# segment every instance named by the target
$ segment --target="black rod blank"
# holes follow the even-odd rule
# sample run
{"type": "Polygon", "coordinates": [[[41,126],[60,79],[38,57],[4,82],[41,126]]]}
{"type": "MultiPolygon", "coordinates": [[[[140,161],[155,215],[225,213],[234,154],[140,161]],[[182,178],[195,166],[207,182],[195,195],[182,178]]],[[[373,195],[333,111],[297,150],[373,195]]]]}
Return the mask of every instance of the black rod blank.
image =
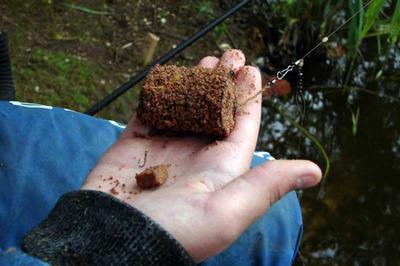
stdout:
{"type": "Polygon", "coordinates": [[[149,71],[154,65],[159,64],[163,64],[167,62],[207,33],[239,10],[251,0],[243,0],[222,15],[206,25],[192,36],[179,44],[177,47],[171,50],[159,58],[144,69],[139,73],[131,78],[130,80],[123,84],[108,95],[85,112],[85,113],[89,115],[93,115],[97,113],[112,102],[117,98],[127,91],[146,77],[149,71]]]}
{"type": "Polygon", "coordinates": [[[9,101],[15,99],[15,92],[13,82],[12,72],[11,61],[8,44],[8,35],[4,32],[0,32],[0,100],[5,100],[9,101]]]}

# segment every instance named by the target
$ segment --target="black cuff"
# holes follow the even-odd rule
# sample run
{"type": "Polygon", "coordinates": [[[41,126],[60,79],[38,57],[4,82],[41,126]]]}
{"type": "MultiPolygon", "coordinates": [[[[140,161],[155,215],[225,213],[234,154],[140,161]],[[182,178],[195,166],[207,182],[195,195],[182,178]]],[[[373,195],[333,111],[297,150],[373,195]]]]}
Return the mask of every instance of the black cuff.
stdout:
{"type": "Polygon", "coordinates": [[[22,247],[24,251],[33,256],[38,257],[47,262],[57,265],[167,265],[194,265],[194,262],[181,245],[161,227],[138,210],[104,193],[95,191],[79,191],[65,194],[59,200],[55,207],[47,218],[24,237],[22,247]]]}

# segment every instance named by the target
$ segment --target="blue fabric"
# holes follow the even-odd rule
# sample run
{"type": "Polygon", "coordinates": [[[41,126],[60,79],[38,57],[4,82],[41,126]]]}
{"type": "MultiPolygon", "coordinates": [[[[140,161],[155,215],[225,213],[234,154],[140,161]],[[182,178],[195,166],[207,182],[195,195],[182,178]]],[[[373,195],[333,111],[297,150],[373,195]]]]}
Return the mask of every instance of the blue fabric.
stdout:
{"type": "Polygon", "coordinates": [[[0,265],[9,266],[41,266],[50,265],[38,259],[30,256],[24,253],[20,250],[13,248],[11,248],[6,251],[2,252],[0,252],[0,265]]]}
{"type": "MultiPolygon", "coordinates": [[[[21,252],[20,243],[22,236],[45,218],[61,195],[69,191],[79,189],[89,171],[100,157],[114,143],[125,126],[113,121],[94,118],[71,110],[40,105],[16,102],[0,102],[0,265],[45,265],[44,263],[21,252]]],[[[271,209],[257,221],[230,247],[222,253],[205,261],[202,265],[290,265],[295,257],[302,232],[302,222],[301,211],[296,194],[292,192],[273,205],[271,209]]],[[[255,152],[252,167],[272,158],[267,152],[255,152]]]]}

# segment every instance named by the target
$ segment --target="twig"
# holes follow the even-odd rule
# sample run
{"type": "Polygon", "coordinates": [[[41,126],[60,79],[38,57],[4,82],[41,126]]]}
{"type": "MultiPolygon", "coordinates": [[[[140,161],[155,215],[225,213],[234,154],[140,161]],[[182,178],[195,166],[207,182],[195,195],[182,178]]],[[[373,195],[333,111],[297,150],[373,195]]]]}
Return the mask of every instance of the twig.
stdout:
{"type": "Polygon", "coordinates": [[[155,52],[157,46],[160,40],[160,38],[156,35],[152,33],[149,32],[147,35],[147,44],[145,48],[143,62],[144,65],[148,65],[153,59],[155,52]]]}
{"type": "Polygon", "coordinates": [[[112,13],[104,11],[99,11],[84,7],[84,6],[75,5],[75,4],[66,3],[62,3],[60,4],[66,7],[80,11],[86,13],[94,15],[111,15],[112,13]]]}
{"type": "Polygon", "coordinates": [[[160,31],[156,31],[152,30],[153,33],[166,36],[167,37],[169,37],[175,39],[181,40],[185,40],[186,38],[178,34],[177,34],[170,32],[160,31]]]}
{"type": "Polygon", "coordinates": [[[21,27],[11,19],[4,15],[2,17],[2,20],[8,22],[13,25],[19,28],[21,27]]]}

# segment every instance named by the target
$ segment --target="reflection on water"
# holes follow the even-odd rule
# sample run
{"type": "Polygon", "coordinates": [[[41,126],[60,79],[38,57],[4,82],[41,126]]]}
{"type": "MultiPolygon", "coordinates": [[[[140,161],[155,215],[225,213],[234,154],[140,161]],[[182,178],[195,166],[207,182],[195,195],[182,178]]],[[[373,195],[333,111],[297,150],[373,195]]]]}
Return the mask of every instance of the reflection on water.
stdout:
{"type": "MultiPolygon", "coordinates": [[[[331,162],[331,171],[321,187],[300,194],[304,213],[305,230],[298,264],[315,265],[398,265],[400,250],[400,92],[400,44],[385,56],[367,53],[354,70],[354,77],[345,89],[338,88],[343,76],[343,62],[331,60],[305,63],[314,66],[305,73],[306,83],[304,96],[307,110],[303,126],[316,136],[327,151],[331,162]]],[[[276,98],[264,103],[262,125],[258,148],[268,150],[278,158],[307,158],[317,161],[323,168],[324,164],[320,152],[313,143],[302,135],[300,131],[272,107],[276,106],[295,117],[299,118],[299,108],[293,96],[288,99],[276,98]]]]}

